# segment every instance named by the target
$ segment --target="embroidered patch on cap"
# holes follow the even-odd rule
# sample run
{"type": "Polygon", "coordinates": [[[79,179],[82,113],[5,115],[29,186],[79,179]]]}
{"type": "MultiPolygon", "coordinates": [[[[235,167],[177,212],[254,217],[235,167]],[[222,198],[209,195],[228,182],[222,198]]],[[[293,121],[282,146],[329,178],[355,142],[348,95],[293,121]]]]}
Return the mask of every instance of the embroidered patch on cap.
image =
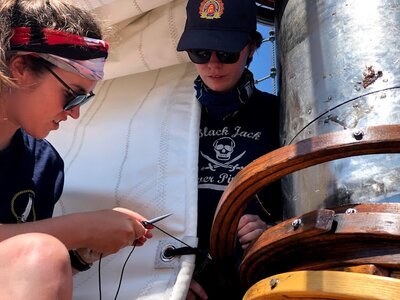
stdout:
{"type": "Polygon", "coordinates": [[[200,5],[199,10],[200,18],[211,19],[217,19],[221,18],[222,15],[224,10],[224,3],[220,0],[203,0],[200,5]]]}

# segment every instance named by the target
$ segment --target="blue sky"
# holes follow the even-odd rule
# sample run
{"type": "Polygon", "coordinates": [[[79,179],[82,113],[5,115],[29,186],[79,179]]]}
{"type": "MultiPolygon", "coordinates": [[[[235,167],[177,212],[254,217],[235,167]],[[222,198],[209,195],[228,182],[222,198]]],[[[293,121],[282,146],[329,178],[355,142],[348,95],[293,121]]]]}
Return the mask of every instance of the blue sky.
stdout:
{"type": "MultiPolygon", "coordinates": [[[[268,42],[264,42],[254,55],[253,61],[250,66],[250,69],[253,73],[256,80],[264,77],[270,74],[271,64],[272,66],[272,61],[271,42],[266,41],[268,42]]],[[[273,81],[271,78],[263,81],[257,84],[257,88],[263,91],[267,91],[268,92],[273,93],[273,81]]],[[[258,31],[262,34],[263,38],[269,38],[269,32],[275,28],[258,23],[258,31]]]]}

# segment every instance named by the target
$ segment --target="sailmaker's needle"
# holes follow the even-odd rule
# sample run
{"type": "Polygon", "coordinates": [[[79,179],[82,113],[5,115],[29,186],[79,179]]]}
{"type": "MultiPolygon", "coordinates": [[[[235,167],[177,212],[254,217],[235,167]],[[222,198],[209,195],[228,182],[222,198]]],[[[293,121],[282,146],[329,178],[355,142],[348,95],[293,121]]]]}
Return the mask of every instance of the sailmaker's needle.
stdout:
{"type": "Polygon", "coordinates": [[[146,221],[142,221],[142,224],[146,229],[148,225],[152,225],[152,224],[162,220],[172,215],[174,213],[170,213],[168,214],[167,214],[157,217],[154,218],[146,221]]]}

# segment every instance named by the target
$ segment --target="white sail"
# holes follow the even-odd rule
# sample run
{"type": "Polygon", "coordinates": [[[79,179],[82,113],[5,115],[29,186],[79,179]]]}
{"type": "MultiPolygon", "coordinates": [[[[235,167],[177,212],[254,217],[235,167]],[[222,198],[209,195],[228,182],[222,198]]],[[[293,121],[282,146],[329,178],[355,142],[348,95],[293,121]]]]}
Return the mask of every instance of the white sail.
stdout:
{"type": "MultiPolygon", "coordinates": [[[[79,5],[94,11],[105,24],[111,26],[110,55],[105,67],[105,80],[95,88],[96,99],[81,108],[80,119],[63,123],[60,129],[48,138],[59,151],[65,162],[66,175],[64,192],[56,208],[55,215],[120,206],[129,208],[149,218],[172,212],[174,214],[156,225],[189,245],[196,246],[197,202],[197,172],[199,109],[193,95],[193,81],[196,75],[194,68],[188,61],[185,53],[177,53],[176,46],[184,26],[186,1],[148,0],[135,1],[129,0],[75,0],[79,5]]],[[[169,245],[182,246],[176,241],[154,228],[154,237],[143,246],[135,249],[127,264],[117,299],[184,299],[186,294],[194,266],[194,256],[182,256],[166,262],[160,258],[162,249],[169,245]]],[[[131,248],[127,247],[118,253],[102,259],[100,271],[102,299],[114,299],[123,266],[131,248]]],[[[99,299],[99,268],[97,263],[91,269],[74,276],[74,299],[99,299]]]]}

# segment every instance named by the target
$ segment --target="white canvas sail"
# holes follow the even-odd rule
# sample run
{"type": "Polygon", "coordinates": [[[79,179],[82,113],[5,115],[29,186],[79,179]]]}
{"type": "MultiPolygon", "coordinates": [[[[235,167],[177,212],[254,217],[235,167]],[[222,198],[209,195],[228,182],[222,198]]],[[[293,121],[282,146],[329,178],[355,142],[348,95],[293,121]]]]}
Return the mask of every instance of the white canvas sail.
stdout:
{"type": "MultiPolygon", "coordinates": [[[[58,131],[51,134],[48,138],[59,151],[65,161],[66,178],[64,192],[55,212],[56,215],[121,206],[134,210],[149,218],[168,213],[174,214],[156,225],[189,245],[196,246],[197,202],[197,172],[199,109],[193,95],[193,81],[196,75],[194,68],[188,61],[185,53],[176,52],[176,46],[184,26],[186,1],[146,0],[137,1],[127,0],[75,0],[79,5],[92,10],[107,24],[112,25],[113,34],[110,40],[110,55],[105,69],[106,79],[95,88],[96,99],[82,107],[80,119],[63,123],[58,131]]],[[[194,266],[194,256],[182,256],[166,262],[161,259],[162,249],[170,244],[180,246],[178,242],[154,228],[154,237],[143,246],[135,249],[127,264],[123,277],[118,299],[184,299],[186,294],[194,266]]],[[[127,248],[102,260],[100,268],[102,299],[114,299],[123,266],[131,248],[127,248]]],[[[90,270],[77,274],[74,278],[74,299],[99,299],[99,265],[95,264],[90,270]]]]}

